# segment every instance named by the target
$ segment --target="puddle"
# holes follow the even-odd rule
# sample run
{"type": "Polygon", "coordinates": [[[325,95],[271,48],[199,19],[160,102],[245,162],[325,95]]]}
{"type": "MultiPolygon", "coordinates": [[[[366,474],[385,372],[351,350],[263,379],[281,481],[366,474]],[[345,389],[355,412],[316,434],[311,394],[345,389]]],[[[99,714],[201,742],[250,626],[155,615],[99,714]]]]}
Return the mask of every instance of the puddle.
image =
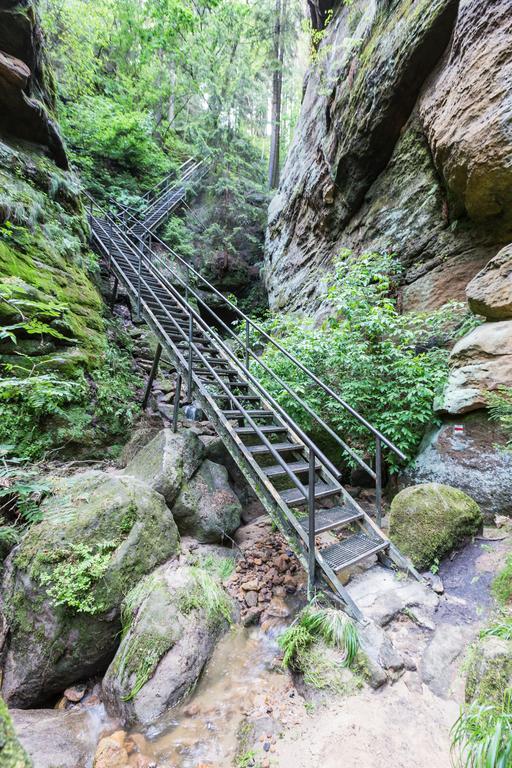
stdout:
{"type": "Polygon", "coordinates": [[[237,745],[237,732],[243,716],[260,708],[265,713],[265,698],[270,692],[285,686],[286,678],[272,666],[278,649],[275,637],[264,633],[258,628],[247,629],[234,628],[219,643],[194,693],[180,706],[176,707],[143,732],[147,742],[144,753],[154,759],[159,768],[194,768],[203,763],[210,765],[229,765],[236,755],[237,745]]]}

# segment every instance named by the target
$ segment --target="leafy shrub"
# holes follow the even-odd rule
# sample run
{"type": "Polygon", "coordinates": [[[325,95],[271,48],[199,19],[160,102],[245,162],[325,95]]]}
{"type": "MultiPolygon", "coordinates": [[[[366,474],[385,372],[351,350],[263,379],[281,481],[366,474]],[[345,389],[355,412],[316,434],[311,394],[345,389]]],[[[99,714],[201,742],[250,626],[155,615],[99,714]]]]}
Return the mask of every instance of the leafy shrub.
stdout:
{"type": "MultiPolygon", "coordinates": [[[[432,406],[436,394],[440,392],[446,380],[448,364],[447,342],[454,333],[461,333],[461,304],[452,303],[430,314],[420,313],[400,314],[395,295],[400,271],[400,266],[390,254],[367,253],[355,258],[348,252],[343,252],[337,261],[331,285],[326,292],[324,306],[329,318],[319,325],[313,319],[294,314],[272,316],[264,324],[264,329],[279,340],[280,344],[386,435],[409,457],[413,456],[426,426],[433,418],[432,406]]],[[[271,344],[263,348],[262,361],[314,409],[343,439],[362,452],[372,453],[374,444],[371,434],[341,406],[327,395],[271,344]]],[[[315,424],[292,397],[254,361],[251,369],[275,397],[305,429],[314,432],[315,424]]],[[[257,347],[259,341],[256,332],[252,343],[257,347]]]]}
{"type": "Polygon", "coordinates": [[[497,391],[488,393],[487,401],[491,419],[498,422],[505,432],[511,436],[507,446],[512,449],[512,388],[507,388],[503,387],[497,391]]]}

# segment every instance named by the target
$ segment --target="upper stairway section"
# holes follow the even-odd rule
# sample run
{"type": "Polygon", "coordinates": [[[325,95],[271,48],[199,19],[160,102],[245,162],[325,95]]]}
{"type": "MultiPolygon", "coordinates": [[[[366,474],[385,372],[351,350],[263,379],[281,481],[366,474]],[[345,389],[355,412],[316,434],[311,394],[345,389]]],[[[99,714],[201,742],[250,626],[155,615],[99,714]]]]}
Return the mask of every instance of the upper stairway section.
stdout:
{"type": "Polygon", "coordinates": [[[362,620],[362,614],[337,576],[343,570],[376,555],[387,565],[394,565],[418,577],[408,560],[401,555],[379,526],[381,502],[381,452],[383,447],[404,458],[402,453],[385,437],[223,295],[162,241],[152,236],[159,248],[154,250],[148,242],[139,248],[119,217],[94,208],[91,213],[92,240],[97,250],[104,255],[106,264],[128,292],[139,316],[146,321],[175,365],[178,376],[174,415],[176,424],[182,381],[186,384],[189,400],[198,400],[243,474],[264,506],[278,524],[308,573],[310,595],[322,580],[355,619],[362,620]],[[320,387],[353,416],[375,439],[375,461],[360,456],[291,387],[268,368],[260,354],[262,343],[271,344],[305,375],[313,388],[320,387]],[[296,402],[297,410],[307,415],[316,430],[329,436],[352,462],[364,469],[376,484],[377,522],[373,520],[343,486],[343,473],[280,404],[258,379],[258,369],[265,371],[296,402]],[[206,287],[240,319],[241,332],[235,331],[204,301],[202,289],[206,287]]]}
{"type": "Polygon", "coordinates": [[[143,195],[144,207],[142,214],[134,212],[124,207],[124,227],[130,230],[135,237],[144,238],[149,233],[156,232],[158,228],[179,206],[185,202],[187,196],[193,185],[201,180],[208,171],[208,165],[204,160],[191,158],[180,167],[177,178],[173,179],[170,174],[143,195]]]}

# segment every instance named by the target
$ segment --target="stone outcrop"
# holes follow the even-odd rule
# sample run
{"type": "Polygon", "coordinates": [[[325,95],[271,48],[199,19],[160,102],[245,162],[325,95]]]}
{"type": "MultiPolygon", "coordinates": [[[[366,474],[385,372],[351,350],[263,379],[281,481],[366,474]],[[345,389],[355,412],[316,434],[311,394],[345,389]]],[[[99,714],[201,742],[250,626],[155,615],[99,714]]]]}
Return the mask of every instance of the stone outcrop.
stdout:
{"type": "Polygon", "coordinates": [[[222,588],[216,584],[212,577],[197,569],[185,566],[175,567],[172,563],[162,567],[143,580],[126,598],[123,609],[124,633],[120,646],[103,680],[103,692],[110,711],[127,723],[151,723],[186,695],[196,682],[214,647],[222,628],[226,628],[230,608],[227,596],[219,598],[215,605],[211,604],[205,590],[217,590],[222,596],[222,588]]]}
{"type": "Polygon", "coordinates": [[[488,320],[503,320],[512,318],[512,245],[508,245],[503,249],[474,277],[466,287],[466,294],[470,309],[475,315],[482,315],[488,320]]]}
{"type": "Polygon", "coordinates": [[[2,608],[9,630],[4,647],[5,657],[2,690],[6,700],[11,706],[26,707],[41,703],[76,681],[101,672],[108,666],[119,641],[121,603],[125,595],[140,578],[163,562],[174,556],[178,548],[178,530],[162,496],[131,476],[113,476],[96,470],[54,482],[55,493],[42,504],[43,520],[30,528],[20,545],[12,551],[5,565],[2,587],[2,608]]]}
{"type": "Polygon", "coordinates": [[[488,400],[488,393],[505,386],[512,386],[512,319],[507,321],[483,323],[457,342],[453,349],[450,357],[451,369],[443,397],[437,408],[438,412],[454,415],[485,408],[488,400]]]}
{"type": "Polygon", "coordinates": [[[476,411],[436,427],[428,433],[423,441],[415,462],[401,477],[401,483],[407,485],[411,484],[435,482],[453,486],[465,492],[478,503],[483,514],[491,521],[496,514],[512,515],[512,497],[510,491],[510,479],[512,475],[512,453],[503,449],[507,441],[507,436],[502,433],[497,422],[490,422],[484,411],[476,411]]]}
{"type": "Polygon", "coordinates": [[[403,301],[404,309],[429,309],[452,299],[463,299],[466,284],[512,237],[512,180],[507,160],[512,150],[509,82],[512,70],[512,24],[507,0],[487,4],[484,0],[467,0],[463,2],[387,3],[355,1],[349,4],[337,4],[305,83],[305,92],[299,122],[283,173],[281,185],[270,207],[267,236],[266,279],[273,308],[307,307],[311,311],[322,291],[321,273],[327,274],[339,249],[395,251],[405,266],[403,301]]]}
{"type": "Polygon", "coordinates": [[[211,461],[205,460],[189,482],[185,483],[173,507],[173,514],[181,534],[187,534],[192,536],[202,543],[212,543],[221,542],[227,537],[231,536],[240,525],[241,514],[242,510],[240,502],[230,486],[226,467],[211,461]]]}
{"type": "Polygon", "coordinates": [[[52,75],[47,63],[42,45],[42,34],[35,5],[31,2],[9,2],[3,3],[0,9],[0,132],[12,137],[41,145],[52,159],[62,168],[67,169],[68,163],[63,142],[56,123],[51,115],[55,107],[52,75]]]}
{"type": "Polygon", "coordinates": [[[478,533],[482,526],[482,515],[476,502],[460,490],[449,486],[436,483],[429,483],[406,488],[396,495],[392,502],[390,511],[389,534],[391,539],[405,555],[409,556],[417,569],[428,570],[435,561],[447,555],[457,546],[464,543],[466,539],[478,533]]]}
{"type": "Polygon", "coordinates": [[[183,484],[189,481],[201,464],[204,454],[204,447],[198,436],[192,430],[184,430],[178,433],[174,434],[171,429],[163,429],[133,457],[124,470],[125,474],[132,476],[150,485],[152,489],[162,495],[168,505],[172,507],[183,484]]]}

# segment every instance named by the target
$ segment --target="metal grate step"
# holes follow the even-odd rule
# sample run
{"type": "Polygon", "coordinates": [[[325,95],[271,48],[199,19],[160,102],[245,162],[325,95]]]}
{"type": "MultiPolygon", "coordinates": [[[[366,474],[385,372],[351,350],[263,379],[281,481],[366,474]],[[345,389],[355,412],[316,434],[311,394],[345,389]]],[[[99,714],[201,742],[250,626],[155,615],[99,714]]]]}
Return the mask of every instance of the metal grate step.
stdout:
{"type": "MultiPolygon", "coordinates": [[[[263,433],[284,433],[288,432],[288,428],[286,426],[276,425],[260,425],[259,430],[263,433]]],[[[240,435],[252,435],[256,433],[252,426],[247,427],[238,427],[234,430],[240,435]]]]}
{"type": "MultiPolygon", "coordinates": [[[[289,469],[296,473],[300,473],[309,470],[309,461],[297,461],[295,462],[286,463],[289,469]]],[[[275,465],[264,468],[264,470],[267,477],[276,477],[283,476],[287,474],[285,470],[279,465],[275,465]]]]}
{"type": "MultiPolygon", "coordinates": [[[[253,410],[249,409],[246,413],[252,417],[268,417],[275,416],[273,412],[269,410],[253,410]]],[[[245,418],[244,414],[239,410],[224,410],[223,413],[228,419],[245,418]]]]}
{"type": "MultiPolygon", "coordinates": [[[[282,453],[294,451],[299,451],[303,449],[303,445],[287,442],[283,442],[281,443],[273,443],[272,448],[279,453],[282,453]]],[[[264,454],[270,453],[270,449],[266,445],[261,444],[257,445],[245,446],[246,450],[255,455],[264,454]]]]}
{"type": "MultiPolygon", "coordinates": [[[[292,488],[280,492],[281,498],[290,506],[301,506],[307,503],[307,499],[298,488],[292,488]]],[[[322,482],[315,483],[315,499],[324,498],[335,495],[341,491],[341,486],[337,485],[332,485],[322,482]]],[[[310,486],[305,485],[306,492],[310,486]]]]}
{"type": "MultiPolygon", "coordinates": [[[[315,532],[318,533],[344,526],[363,517],[363,512],[348,505],[344,507],[334,507],[330,509],[323,509],[316,511],[315,518],[315,532]]],[[[299,523],[305,531],[309,531],[309,516],[299,518],[299,523]]]]}
{"type": "Polygon", "coordinates": [[[385,549],[389,546],[389,542],[386,540],[370,536],[364,533],[357,533],[336,544],[330,546],[320,551],[321,555],[327,564],[336,572],[341,570],[360,561],[369,556],[385,549]]]}

